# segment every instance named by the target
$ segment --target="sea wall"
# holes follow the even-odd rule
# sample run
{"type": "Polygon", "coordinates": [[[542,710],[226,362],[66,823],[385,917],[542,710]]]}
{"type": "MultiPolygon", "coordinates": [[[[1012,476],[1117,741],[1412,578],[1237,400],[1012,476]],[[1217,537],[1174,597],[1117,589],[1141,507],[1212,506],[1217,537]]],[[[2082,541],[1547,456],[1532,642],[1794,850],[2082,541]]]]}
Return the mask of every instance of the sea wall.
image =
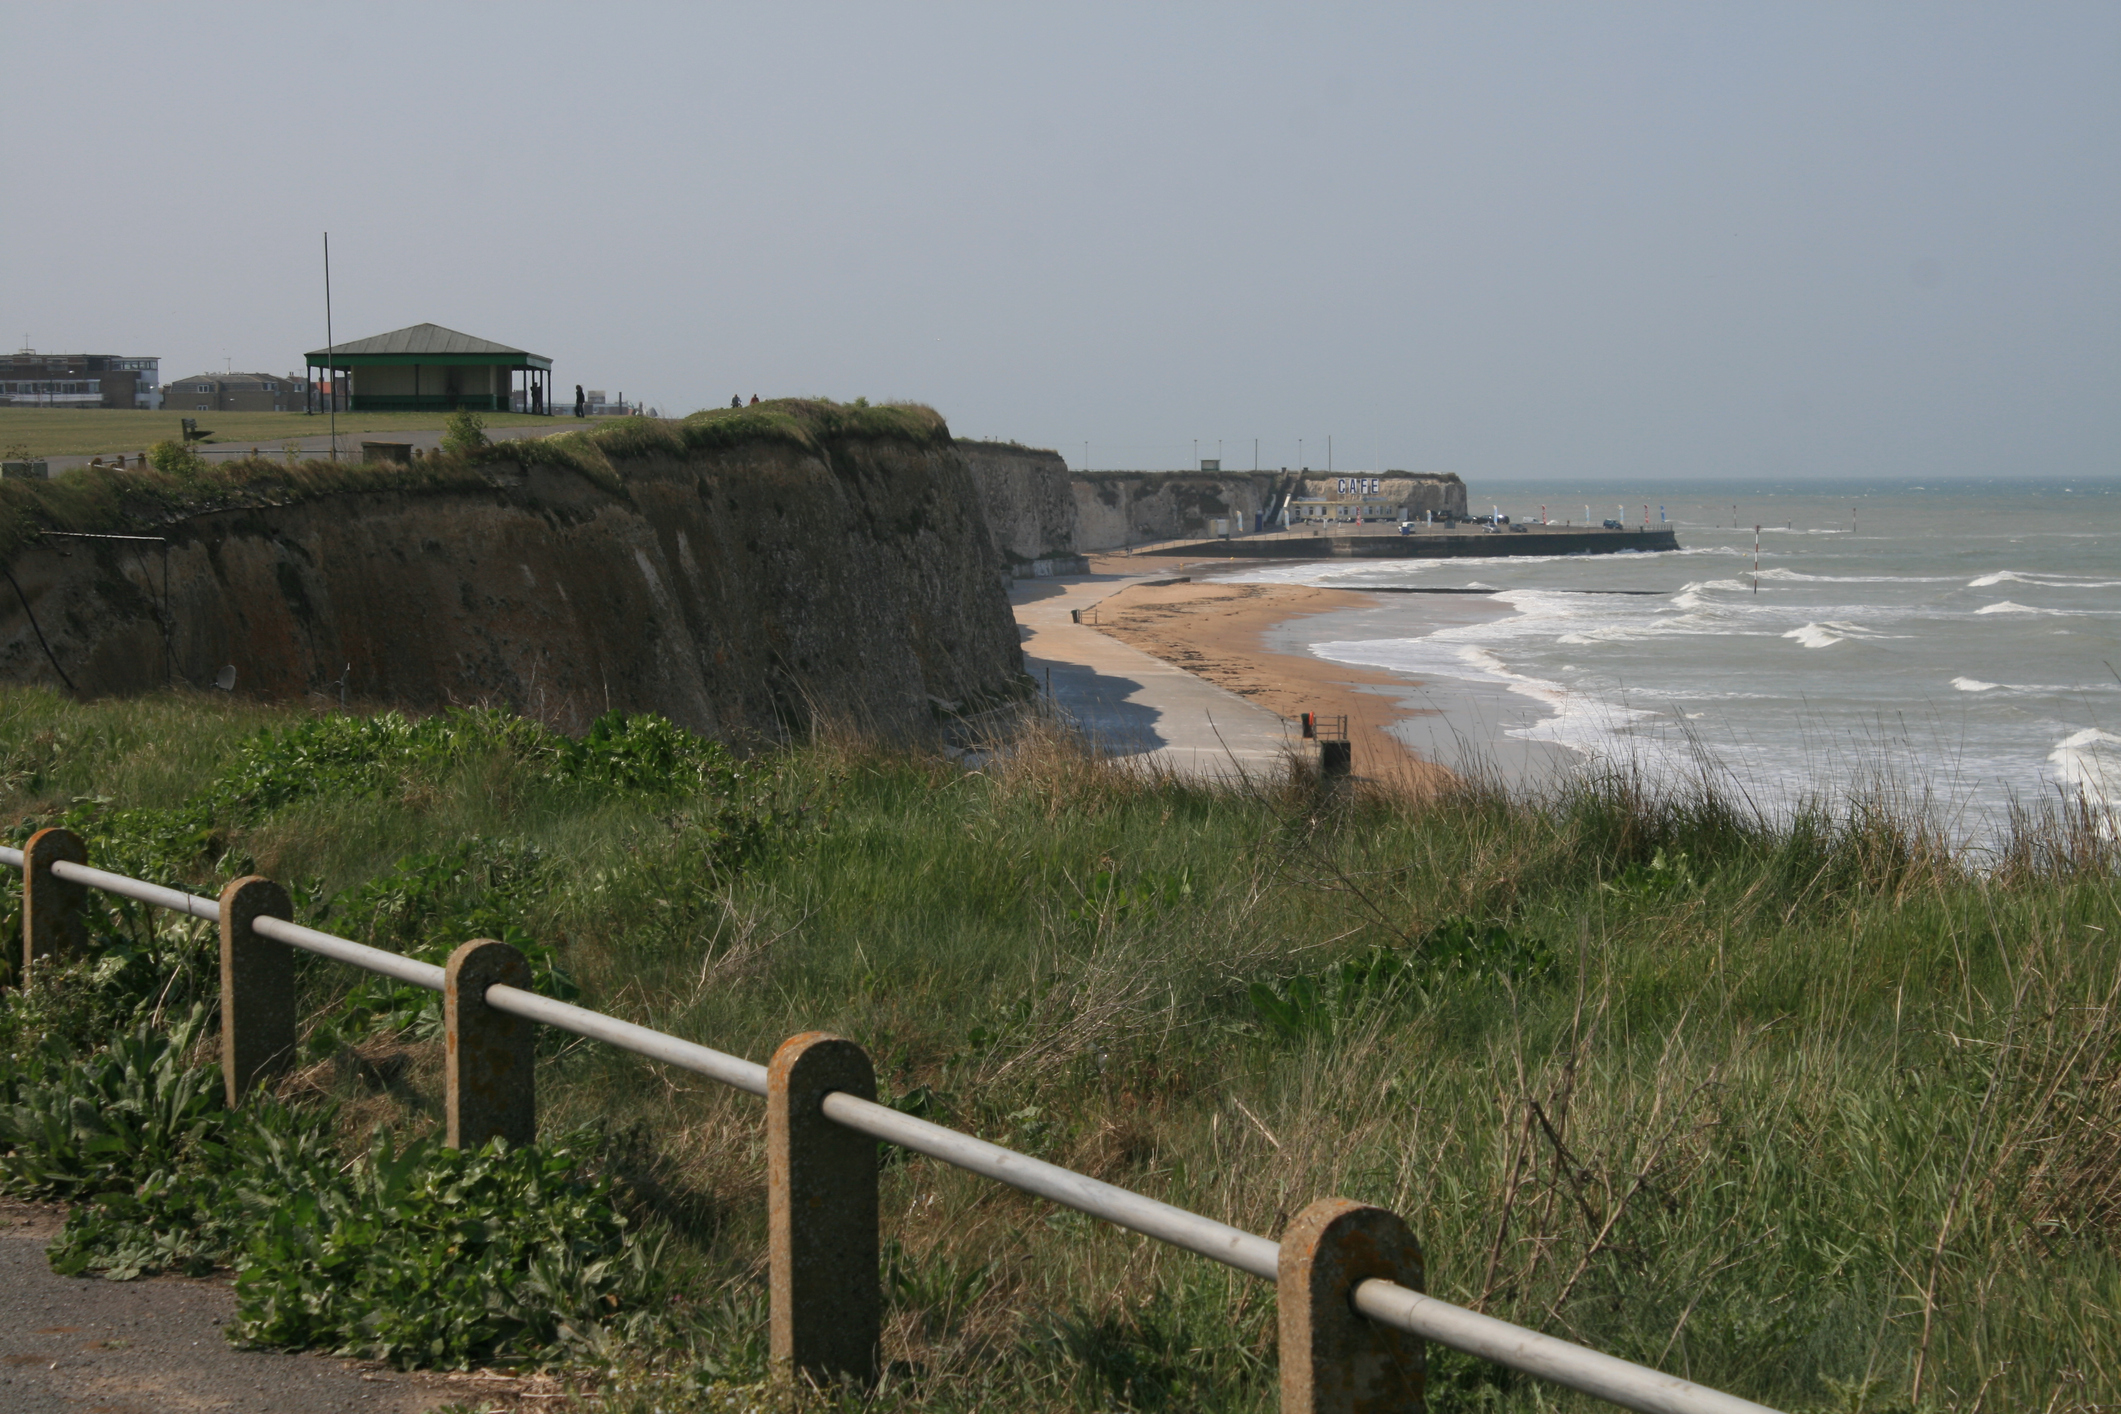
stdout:
{"type": "Polygon", "coordinates": [[[1541,529],[1523,535],[1456,532],[1309,534],[1268,535],[1242,539],[1168,543],[1140,553],[1173,558],[1191,556],[1298,560],[1478,558],[1636,553],[1678,550],[1676,533],[1668,527],[1616,531],[1541,529]]]}
{"type": "Polygon", "coordinates": [[[945,711],[1003,701],[1022,690],[1021,655],[973,473],[932,411],[783,403],[662,424],[643,421],[377,473],[373,490],[355,473],[257,463],[213,470],[226,484],[202,498],[135,472],[40,493],[6,482],[7,569],[21,592],[0,586],[0,682],[59,684],[61,671],[81,695],[132,693],[174,682],[204,688],[233,666],[237,695],[280,700],[353,700],[426,710],[473,702],[504,705],[573,732],[607,709],[660,712],[690,728],[731,741],[770,740],[827,719],[897,736],[925,734],[945,711]],[[24,539],[23,516],[48,526],[167,536],[167,620],[161,548],[140,542],[24,539]]]}

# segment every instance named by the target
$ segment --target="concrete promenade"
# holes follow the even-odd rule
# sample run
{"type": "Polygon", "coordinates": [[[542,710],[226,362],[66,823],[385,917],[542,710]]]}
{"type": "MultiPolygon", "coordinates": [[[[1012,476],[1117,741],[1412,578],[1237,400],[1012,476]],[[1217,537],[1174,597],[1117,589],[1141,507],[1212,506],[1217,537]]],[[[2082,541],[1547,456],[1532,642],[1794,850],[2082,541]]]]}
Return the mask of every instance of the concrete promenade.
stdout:
{"type": "Polygon", "coordinates": [[[232,1349],[221,1327],[235,1315],[235,1293],[227,1281],[166,1277],[127,1282],[55,1275],[44,1250],[57,1233],[63,1214],[55,1206],[0,1203],[0,1409],[10,1414],[161,1414],[165,1411],[253,1411],[258,1414],[418,1414],[441,1405],[521,1389],[521,1380],[480,1381],[441,1375],[410,1375],[326,1357],[232,1349]]]}
{"type": "Polygon", "coordinates": [[[1102,750],[1116,757],[1133,757],[1196,779],[1283,774],[1298,739],[1297,726],[1194,675],[1071,620],[1071,611],[1085,610],[1131,584],[1173,578],[1166,574],[1100,575],[1018,581],[1011,597],[1029,670],[1043,689],[1050,679],[1053,696],[1102,750]]]}

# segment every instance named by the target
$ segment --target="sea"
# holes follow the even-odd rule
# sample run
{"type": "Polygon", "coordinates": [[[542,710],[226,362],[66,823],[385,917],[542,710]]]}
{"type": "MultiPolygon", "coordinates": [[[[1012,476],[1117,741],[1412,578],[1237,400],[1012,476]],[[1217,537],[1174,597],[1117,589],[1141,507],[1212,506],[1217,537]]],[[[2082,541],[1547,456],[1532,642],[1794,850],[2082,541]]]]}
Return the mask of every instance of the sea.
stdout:
{"type": "Polygon", "coordinates": [[[1215,578],[1353,589],[1492,589],[1492,595],[1382,594],[1373,608],[1284,624],[1277,646],[1404,676],[1407,719],[1394,729],[1432,759],[1525,782],[1587,763],[1621,764],[1667,784],[1712,779],[1769,814],[1862,792],[1918,806],[1961,841],[1995,838],[2015,807],[2087,803],[2110,824],[2121,807],[2121,480],[1993,480],[1760,485],[1719,482],[1476,483],[1470,498],[1476,515],[1496,508],[1517,522],[1618,520],[1672,527],[1682,548],[1674,552],[1293,564],[1247,568],[1215,578]]]}

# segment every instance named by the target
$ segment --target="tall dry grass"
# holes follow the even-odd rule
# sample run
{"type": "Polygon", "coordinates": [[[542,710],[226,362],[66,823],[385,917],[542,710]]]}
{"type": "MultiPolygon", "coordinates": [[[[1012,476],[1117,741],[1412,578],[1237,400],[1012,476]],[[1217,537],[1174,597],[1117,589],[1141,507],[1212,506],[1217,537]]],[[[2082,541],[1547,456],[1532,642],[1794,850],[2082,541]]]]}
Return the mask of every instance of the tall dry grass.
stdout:
{"type": "MultiPolygon", "coordinates": [[[[1594,773],[1532,798],[1478,780],[1420,797],[1288,778],[1215,786],[1097,758],[1056,730],[1030,729],[947,758],[835,736],[761,760],[760,786],[817,800],[824,829],[732,878],[704,869],[682,799],[558,797],[493,756],[356,801],[312,801],[226,841],[324,893],[377,875],[423,841],[507,837],[548,861],[528,925],[555,943],[591,1005],[758,1059],[796,1030],[833,1029],[867,1046],[893,1103],[1270,1236],[1310,1200],[1336,1194],[1394,1207],[1423,1239],[1434,1293],[1784,1408],[2089,1409],[2121,1403],[2121,923],[2109,836],[2091,816],[2025,811],[1992,854],[1961,854],[1901,784],[1772,820],[1708,781],[1673,791],[1626,771],[1594,773]]],[[[1272,1292],[1260,1284],[919,1158],[884,1173],[890,1319],[885,1407],[1265,1409],[1273,1404],[1272,1292]]],[[[676,1233],[694,1333],[684,1350],[629,1353],[603,1398],[610,1409],[710,1407],[760,1372],[764,1243],[762,1123],[755,1102],[632,1057],[556,1043],[542,1064],[546,1124],[639,1127],[638,1202],[676,1233]]],[[[17,814],[96,792],[152,803],[258,723],[185,701],[77,708],[19,697],[0,717],[0,757],[17,814]],[[176,762],[162,738],[180,718],[197,739],[176,762]]],[[[1432,1351],[1434,1409],[1573,1409],[1588,1402],[1432,1351]]],[[[395,1112],[419,1124],[418,1093],[395,1112]]]]}

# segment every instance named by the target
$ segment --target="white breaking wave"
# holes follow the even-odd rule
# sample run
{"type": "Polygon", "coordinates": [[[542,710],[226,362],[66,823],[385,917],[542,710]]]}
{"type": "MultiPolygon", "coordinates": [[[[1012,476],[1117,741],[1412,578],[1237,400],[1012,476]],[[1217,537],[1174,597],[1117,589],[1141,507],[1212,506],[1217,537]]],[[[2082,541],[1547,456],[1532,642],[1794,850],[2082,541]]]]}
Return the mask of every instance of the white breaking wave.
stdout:
{"type": "Polygon", "coordinates": [[[1994,690],[2002,685],[1973,678],[1961,676],[1951,679],[1950,685],[1957,690],[1976,693],[1994,690]]]}
{"type": "Polygon", "coordinates": [[[1773,567],[1759,572],[1759,579],[1819,583],[1936,583],[1951,582],[1955,576],[1898,576],[1888,575],[1866,576],[1842,576],[1809,574],[1781,567],[1773,567]]]}
{"type": "Polygon", "coordinates": [[[2095,728],[2087,728],[2073,734],[2057,744],[2048,757],[2056,779],[2065,786],[2077,790],[2086,801],[2111,809],[2121,807],[2121,737],[2095,728]]]}
{"type": "Polygon", "coordinates": [[[2035,607],[2024,605],[2005,600],[1982,607],[1974,612],[1984,615],[2010,613],[2037,614],[2052,612],[2035,607]]]}
{"type": "Polygon", "coordinates": [[[2074,576],[2020,572],[2005,570],[1991,573],[1969,581],[1966,588],[1983,588],[2005,583],[2019,583],[2038,588],[2061,589],[2097,589],[2121,587],[2121,581],[2097,581],[2074,576]]]}
{"type": "Polygon", "coordinates": [[[1782,637],[1794,640],[1808,648],[1824,648],[1838,642],[1895,638],[1904,636],[1883,634],[1862,625],[1844,621],[1828,620],[1821,622],[1811,622],[1783,633],[1782,637]]]}

